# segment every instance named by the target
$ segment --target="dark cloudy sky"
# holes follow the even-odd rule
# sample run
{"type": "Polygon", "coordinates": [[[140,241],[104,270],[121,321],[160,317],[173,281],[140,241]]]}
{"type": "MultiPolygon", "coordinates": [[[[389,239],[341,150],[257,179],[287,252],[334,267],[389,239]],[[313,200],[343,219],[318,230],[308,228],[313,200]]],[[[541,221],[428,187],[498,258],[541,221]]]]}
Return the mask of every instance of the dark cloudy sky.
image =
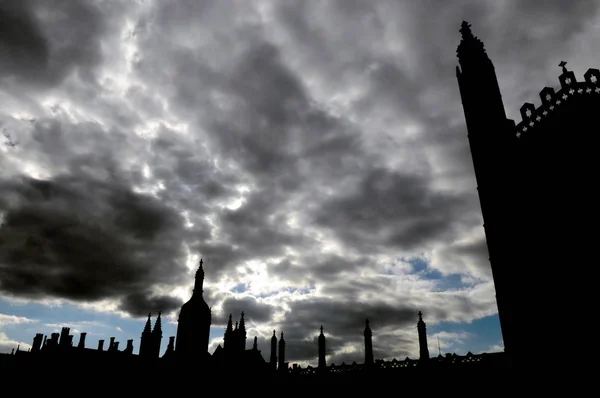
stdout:
{"type": "Polygon", "coordinates": [[[95,346],[100,338],[134,339],[137,351],[145,314],[162,309],[167,319],[163,344],[175,333],[177,309],[189,296],[198,259],[203,258],[206,272],[205,298],[213,310],[211,351],[220,343],[227,314],[247,313],[249,342],[256,334],[266,359],[272,329],[285,332],[289,362],[316,363],[315,338],[322,323],[328,338],[329,362],[362,361],[364,319],[371,318],[376,358],[417,357],[416,313],[422,309],[429,329],[430,350],[459,353],[502,350],[502,345],[478,199],[455,72],[460,22],[468,20],[495,64],[508,116],[519,121],[518,110],[525,101],[539,104],[539,91],[545,86],[558,86],[559,62],[564,59],[580,78],[589,67],[598,67],[600,20],[597,1],[440,1],[355,0],[321,1],[177,0],[0,0],[0,140],[0,218],[0,352],[9,351],[19,343],[26,349],[36,332],[50,333],[64,325],[89,334],[87,346],[95,346]]]}

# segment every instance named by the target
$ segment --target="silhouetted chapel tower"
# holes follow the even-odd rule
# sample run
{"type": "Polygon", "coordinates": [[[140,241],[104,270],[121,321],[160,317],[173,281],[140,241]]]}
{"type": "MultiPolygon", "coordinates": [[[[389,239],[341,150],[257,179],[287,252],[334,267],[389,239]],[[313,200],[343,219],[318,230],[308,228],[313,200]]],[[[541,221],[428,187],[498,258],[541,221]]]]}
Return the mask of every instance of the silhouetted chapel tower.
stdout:
{"type": "Polygon", "coordinates": [[[211,310],[203,297],[203,290],[204,272],[202,259],[196,273],[194,289],[190,300],[183,305],[179,315],[175,346],[175,352],[177,356],[181,358],[200,359],[205,358],[208,354],[208,348],[211,323],[211,310]]]}
{"type": "Polygon", "coordinates": [[[577,327],[565,321],[559,308],[569,308],[569,319],[584,319],[596,311],[589,300],[584,299],[585,292],[595,291],[594,278],[584,278],[585,269],[598,261],[590,256],[590,250],[597,245],[595,237],[598,217],[598,207],[595,181],[598,173],[598,151],[595,142],[598,130],[597,114],[600,109],[600,71],[590,68],[584,75],[585,81],[577,81],[573,72],[566,69],[566,62],[560,62],[559,91],[547,86],[540,91],[541,105],[537,108],[531,103],[525,103],[520,109],[522,120],[519,124],[507,119],[494,67],[481,41],[473,35],[468,22],[463,22],[460,29],[462,39],[456,50],[460,65],[456,70],[476,179],[505,349],[512,358],[525,358],[532,355],[581,355],[570,348],[573,341],[577,341],[577,327]]]}

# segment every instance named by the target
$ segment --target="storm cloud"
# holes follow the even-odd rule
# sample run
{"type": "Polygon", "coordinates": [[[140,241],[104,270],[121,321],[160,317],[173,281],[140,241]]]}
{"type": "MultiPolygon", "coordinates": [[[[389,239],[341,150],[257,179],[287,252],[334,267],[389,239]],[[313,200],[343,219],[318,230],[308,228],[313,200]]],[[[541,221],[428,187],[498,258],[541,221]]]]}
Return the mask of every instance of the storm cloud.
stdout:
{"type": "Polygon", "coordinates": [[[118,311],[122,316],[140,318],[160,310],[173,320],[181,303],[189,298],[197,263],[202,257],[206,274],[205,297],[213,312],[213,327],[224,327],[229,314],[246,313],[250,337],[257,336],[264,355],[273,331],[285,333],[288,361],[316,361],[316,337],[322,324],[328,338],[328,361],[362,361],[362,334],[366,317],[372,322],[376,358],[403,358],[418,353],[415,325],[419,309],[425,313],[428,325],[472,321],[497,312],[455,69],[460,21],[468,20],[494,60],[508,116],[516,119],[524,101],[535,101],[542,87],[557,84],[558,62],[565,57],[578,76],[597,61],[598,5],[591,1],[572,6],[563,1],[526,2],[350,1],[115,1],[52,1],[0,2],[0,20],[6,34],[0,37],[0,93],[0,128],[6,141],[0,150],[0,291],[8,298],[41,302],[51,299],[82,306],[95,302],[95,311],[118,311]]]}

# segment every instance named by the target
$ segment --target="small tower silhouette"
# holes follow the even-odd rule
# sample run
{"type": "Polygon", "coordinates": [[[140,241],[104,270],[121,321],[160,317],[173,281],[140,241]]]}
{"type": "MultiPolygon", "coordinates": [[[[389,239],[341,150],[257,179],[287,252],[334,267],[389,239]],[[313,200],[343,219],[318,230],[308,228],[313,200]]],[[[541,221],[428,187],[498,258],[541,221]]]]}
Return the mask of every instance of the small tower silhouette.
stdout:
{"type": "Polygon", "coordinates": [[[288,368],[286,368],[285,357],[285,351],[286,343],[283,336],[283,332],[281,332],[281,336],[279,340],[279,356],[278,360],[279,360],[278,364],[278,368],[280,371],[284,371],[288,368]]]}
{"type": "Polygon", "coordinates": [[[276,332],[277,331],[273,330],[273,335],[271,339],[271,344],[270,363],[270,367],[274,370],[276,370],[277,366],[277,341],[276,332]]]}
{"type": "Polygon", "coordinates": [[[420,360],[425,361],[429,359],[429,353],[427,339],[426,329],[426,325],[422,318],[422,313],[420,310],[418,314],[419,318],[417,325],[420,351],[420,360]]]}
{"type": "Polygon", "coordinates": [[[318,338],[318,368],[321,369],[325,369],[326,367],[326,340],[324,334],[323,327],[321,324],[320,330],[320,334],[318,338]]]}
{"type": "Polygon", "coordinates": [[[370,328],[370,323],[368,319],[366,319],[366,325],[364,331],[365,353],[365,366],[368,367],[372,366],[374,362],[373,354],[372,339],[372,332],[370,328]]]}

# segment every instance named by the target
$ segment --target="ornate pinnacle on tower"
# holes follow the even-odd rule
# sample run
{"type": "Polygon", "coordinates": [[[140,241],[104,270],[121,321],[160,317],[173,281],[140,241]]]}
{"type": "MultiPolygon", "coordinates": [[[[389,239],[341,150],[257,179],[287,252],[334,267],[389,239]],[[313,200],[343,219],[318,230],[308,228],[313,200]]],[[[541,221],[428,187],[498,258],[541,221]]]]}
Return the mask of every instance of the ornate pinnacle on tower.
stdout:
{"type": "Polygon", "coordinates": [[[155,334],[159,334],[159,332],[162,336],[162,328],[161,315],[161,311],[159,311],[155,323],[154,328],[152,332],[155,334]]]}
{"type": "Polygon", "coordinates": [[[472,38],[473,38],[473,35],[471,29],[470,30],[471,24],[463,20],[462,24],[461,22],[461,27],[459,30],[463,38],[463,39],[472,38]]]}
{"type": "Polygon", "coordinates": [[[196,276],[202,275],[200,276],[204,277],[203,263],[203,259],[200,259],[199,266],[198,271],[197,269],[196,276]]]}
{"type": "Polygon", "coordinates": [[[485,49],[483,43],[475,36],[473,34],[470,28],[471,26],[467,21],[463,21],[459,30],[461,34],[462,38],[460,43],[457,49],[457,55],[459,59],[471,55],[480,55],[485,54],[485,49]]]}
{"type": "Polygon", "coordinates": [[[562,68],[562,72],[565,73],[569,72],[568,71],[566,68],[566,66],[567,62],[565,61],[561,61],[558,66],[562,68]]]}
{"type": "Polygon", "coordinates": [[[150,333],[151,331],[151,313],[149,313],[148,316],[147,321],[144,328],[143,333],[150,333]]]}

